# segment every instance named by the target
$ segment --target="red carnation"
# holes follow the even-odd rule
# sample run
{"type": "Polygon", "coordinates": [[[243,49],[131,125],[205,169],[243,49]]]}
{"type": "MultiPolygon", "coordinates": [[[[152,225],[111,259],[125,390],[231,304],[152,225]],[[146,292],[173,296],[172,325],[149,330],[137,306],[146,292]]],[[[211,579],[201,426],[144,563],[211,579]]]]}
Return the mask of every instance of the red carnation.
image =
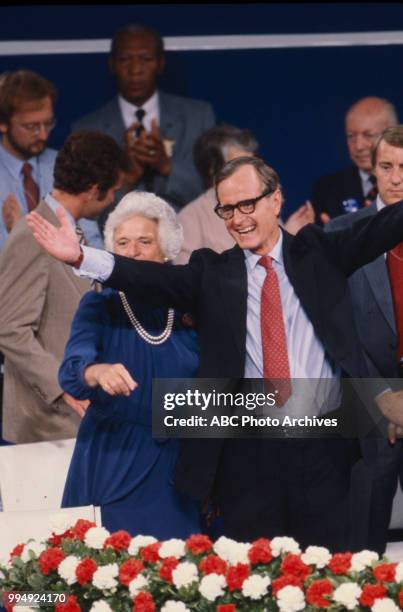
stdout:
{"type": "Polygon", "coordinates": [[[348,553],[338,553],[333,555],[327,566],[335,575],[343,575],[347,574],[351,567],[352,553],[346,552],[348,553]]]}
{"type": "Polygon", "coordinates": [[[132,538],[128,532],[124,530],[120,530],[111,534],[106,540],[104,544],[104,548],[111,546],[114,550],[119,551],[127,550],[130,544],[132,538]]]}
{"type": "Polygon", "coordinates": [[[376,599],[385,597],[387,593],[387,589],[384,585],[380,584],[365,584],[362,588],[362,592],[360,596],[359,603],[360,601],[361,606],[370,607],[374,605],[376,599]]]}
{"type": "Polygon", "coordinates": [[[55,612],[81,612],[81,608],[77,602],[77,600],[76,596],[72,595],[70,597],[69,595],[67,602],[58,604],[55,607],[55,612]]]}
{"type": "Polygon", "coordinates": [[[44,551],[40,554],[39,561],[39,565],[41,570],[44,575],[48,575],[51,570],[56,570],[61,562],[65,556],[62,550],[58,547],[54,547],[44,551]]]}
{"type": "Polygon", "coordinates": [[[234,566],[232,566],[228,569],[226,577],[226,581],[229,591],[231,592],[237,589],[241,589],[244,581],[248,577],[250,572],[250,567],[246,564],[238,563],[234,566]]]}
{"type": "Polygon", "coordinates": [[[382,582],[380,581],[389,582],[395,582],[395,572],[397,563],[392,563],[390,564],[384,563],[378,565],[373,568],[373,574],[377,581],[382,582]]]}
{"type": "Polygon", "coordinates": [[[24,549],[24,544],[17,544],[10,553],[10,559],[11,561],[12,557],[16,556],[20,557],[24,549]]]}
{"type": "Polygon", "coordinates": [[[152,597],[149,593],[141,592],[133,599],[133,612],[155,612],[155,606],[154,601],[152,597]]]}
{"type": "Polygon", "coordinates": [[[225,575],[227,568],[227,563],[222,559],[216,555],[209,555],[200,561],[199,566],[200,571],[207,575],[213,573],[220,575],[225,575]]]}
{"type": "Polygon", "coordinates": [[[95,572],[97,569],[97,564],[93,559],[89,558],[84,558],[77,566],[75,572],[79,585],[83,585],[91,581],[95,572]]]}
{"type": "Polygon", "coordinates": [[[160,541],[154,543],[149,545],[141,549],[140,554],[140,555],[145,562],[152,563],[156,563],[159,559],[160,561],[160,557],[158,552],[161,545],[160,541]]]}
{"type": "Polygon", "coordinates": [[[197,534],[198,535],[193,535],[186,540],[186,547],[192,554],[197,555],[209,552],[211,549],[213,544],[209,537],[205,535],[197,534]]]}
{"type": "Polygon", "coordinates": [[[96,527],[96,523],[83,519],[78,519],[78,520],[72,530],[73,533],[75,538],[80,540],[83,541],[88,530],[93,527],[96,527]]]}
{"type": "Polygon", "coordinates": [[[272,592],[275,597],[279,591],[283,588],[287,586],[294,586],[302,588],[302,583],[301,579],[296,576],[288,574],[289,575],[284,575],[279,577],[272,582],[272,592]]]}
{"type": "Polygon", "coordinates": [[[124,561],[121,565],[119,569],[119,577],[120,583],[127,586],[130,582],[136,578],[138,574],[144,570],[144,566],[142,562],[138,560],[129,559],[129,560],[124,561]]]}
{"type": "Polygon", "coordinates": [[[281,570],[283,574],[290,574],[305,580],[307,576],[311,573],[311,568],[302,561],[299,555],[293,554],[288,554],[282,562],[281,566],[281,570]]]}
{"type": "Polygon", "coordinates": [[[172,556],[164,559],[162,564],[159,569],[159,574],[160,578],[171,584],[173,584],[172,573],[179,563],[179,560],[172,556]]]}
{"type": "Polygon", "coordinates": [[[321,608],[328,608],[331,602],[329,600],[329,595],[331,595],[333,591],[333,586],[331,582],[327,579],[321,579],[315,581],[311,583],[306,592],[306,599],[309,604],[316,607],[321,608]]]}
{"type": "Polygon", "coordinates": [[[248,553],[248,557],[251,563],[252,564],[265,563],[269,563],[273,557],[270,545],[270,540],[264,538],[260,538],[252,543],[251,547],[248,553]]]}
{"type": "Polygon", "coordinates": [[[217,612],[234,612],[236,611],[236,607],[235,604],[224,604],[217,606],[216,611],[217,612]]]}

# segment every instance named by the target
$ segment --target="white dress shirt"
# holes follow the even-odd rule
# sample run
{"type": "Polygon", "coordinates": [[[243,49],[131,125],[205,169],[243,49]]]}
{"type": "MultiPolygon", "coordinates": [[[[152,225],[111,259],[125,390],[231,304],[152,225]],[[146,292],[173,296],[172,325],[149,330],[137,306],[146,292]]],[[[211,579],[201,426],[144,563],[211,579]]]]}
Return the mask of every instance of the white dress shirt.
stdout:
{"type": "Polygon", "coordinates": [[[118,101],[124,124],[127,130],[133,123],[138,122],[136,115],[136,111],[141,107],[145,112],[145,114],[142,122],[146,130],[150,132],[152,119],[156,119],[157,127],[160,123],[159,96],[157,91],[140,107],[136,106],[132,104],[119,95],[118,97],[118,101]]]}

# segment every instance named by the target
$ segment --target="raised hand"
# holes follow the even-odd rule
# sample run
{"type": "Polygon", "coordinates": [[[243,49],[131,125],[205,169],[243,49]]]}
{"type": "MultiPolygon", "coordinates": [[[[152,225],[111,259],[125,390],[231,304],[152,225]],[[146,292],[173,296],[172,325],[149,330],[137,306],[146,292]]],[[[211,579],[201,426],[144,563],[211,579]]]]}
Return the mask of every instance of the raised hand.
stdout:
{"type": "Polygon", "coordinates": [[[151,131],[147,132],[144,129],[136,140],[132,137],[128,137],[126,141],[129,147],[129,153],[130,157],[135,159],[141,166],[151,168],[163,176],[168,176],[171,171],[171,161],[166,151],[163,140],[160,133],[155,119],[153,119],[151,125],[151,131]]]}
{"type": "Polygon", "coordinates": [[[304,204],[299,207],[295,212],[291,214],[285,223],[284,227],[288,232],[292,234],[296,234],[301,228],[310,223],[313,223],[315,219],[315,215],[314,210],[311,203],[307,200],[304,204]]]}
{"type": "Polygon", "coordinates": [[[57,259],[66,263],[72,264],[77,261],[80,255],[80,248],[79,241],[74,229],[68,220],[63,207],[59,205],[56,210],[56,214],[60,222],[60,227],[56,227],[47,221],[40,215],[33,211],[27,215],[27,222],[35,238],[44,250],[57,259]]]}
{"type": "Polygon", "coordinates": [[[7,232],[10,232],[13,227],[20,217],[22,217],[22,213],[21,208],[14,194],[9,193],[5,199],[3,203],[2,212],[3,219],[7,232]]]}
{"type": "Polygon", "coordinates": [[[87,367],[84,372],[84,380],[90,387],[94,387],[98,385],[107,393],[112,396],[119,395],[129,396],[130,394],[138,385],[131,376],[127,369],[121,363],[111,364],[103,363],[105,364],[94,364],[87,367]]]}

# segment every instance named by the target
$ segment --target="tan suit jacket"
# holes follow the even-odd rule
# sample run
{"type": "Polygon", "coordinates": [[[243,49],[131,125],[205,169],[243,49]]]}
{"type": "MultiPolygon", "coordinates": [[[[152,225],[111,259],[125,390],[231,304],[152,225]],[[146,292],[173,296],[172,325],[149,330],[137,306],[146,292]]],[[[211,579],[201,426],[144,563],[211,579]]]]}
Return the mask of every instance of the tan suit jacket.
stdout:
{"type": "MultiPolygon", "coordinates": [[[[78,278],[73,274],[71,268],[47,255],[38,245],[25,221],[22,217],[11,233],[0,256],[0,350],[5,354],[5,366],[3,400],[3,438],[9,441],[21,443],[75,437],[79,423],[79,416],[61,400],[62,390],[58,383],[58,371],[69,334],[72,319],[82,295],[91,288],[87,280],[78,278]]],[[[52,224],[59,225],[56,215],[45,202],[41,201],[36,210],[52,224]]]]}

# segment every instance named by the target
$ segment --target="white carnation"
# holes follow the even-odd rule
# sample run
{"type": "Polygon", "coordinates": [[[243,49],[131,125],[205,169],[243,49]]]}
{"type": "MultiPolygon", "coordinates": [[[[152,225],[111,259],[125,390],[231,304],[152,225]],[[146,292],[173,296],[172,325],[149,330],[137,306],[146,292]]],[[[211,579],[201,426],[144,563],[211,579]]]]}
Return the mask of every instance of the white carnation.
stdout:
{"type": "Polygon", "coordinates": [[[93,603],[90,609],[90,612],[112,612],[112,609],[106,601],[102,600],[98,600],[93,603]]]}
{"type": "Polygon", "coordinates": [[[403,582],[403,562],[401,562],[396,566],[396,570],[395,577],[396,582],[403,582]]]}
{"type": "Polygon", "coordinates": [[[37,608],[33,608],[25,605],[15,605],[13,608],[13,612],[37,612],[38,609],[37,608]]]}
{"type": "Polygon", "coordinates": [[[298,612],[305,609],[305,601],[303,591],[298,587],[289,585],[279,590],[277,594],[277,604],[279,608],[280,612],[298,612]]]}
{"type": "Polygon", "coordinates": [[[58,572],[61,578],[65,580],[68,585],[74,584],[77,580],[76,576],[75,571],[77,567],[80,562],[79,558],[73,555],[69,555],[64,559],[62,560],[57,569],[58,572]]]}
{"type": "Polygon", "coordinates": [[[28,562],[31,558],[28,551],[32,551],[36,557],[39,557],[42,552],[46,549],[46,545],[44,543],[33,540],[33,541],[26,543],[24,547],[23,551],[21,555],[21,559],[25,562],[28,562]]]}
{"type": "Polygon", "coordinates": [[[184,603],[177,601],[172,600],[168,600],[161,609],[161,612],[190,612],[190,609],[186,607],[184,603]]]}
{"type": "Polygon", "coordinates": [[[267,594],[268,588],[271,582],[270,578],[267,576],[263,576],[255,574],[248,577],[243,583],[242,588],[242,592],[244,596],[255,600],[259,599],[263,597],[267,594]]]}
{"type": "Polygon", "coordinates": [[[161,546],[159,550],[159,555],[161,558],[165,558],[173,556],[178,559],[185,555],[185,542],[182,540],[173,538],[164,542],[161,546]]]}
{"type": "Polygon", "coordinates": [[[276,557],[283,553],[288,553],[299,554],[301,551],[298,542],[290,537],[285,536],[281,537],[277,537],[273,538],[270,542],[270,546],[272,551],[273,556],[276,557]]]}
{"type": "Polygon", "coordinates": [[[50,526],[51,532],[57,535],[61,535],[71,528],[75,523],[75,521],[71,514],[67,512],[60,512],[54,514],[50,516],[50,526]]]}
{"type": "Polygon", "coordinates": [[[301,557],[303,562],[308,565],[314,565],[318,568],[324,568],[330,560],[332,556],[327,548],[323,547],[313,546],[309,546],[301,557]]]}
{"type": "Polygon", "coordinates": [[[217,598],[224,594],[226,585],[226,581],[224,576],[213,573],[203,577],[201,581],[199,586],[199,590],[202,596],[209,601],[213,602],[217,598]]]}
{"type": "Polygon", "coordinates": [[[128,586],[130,594],[134,597],[141,591],[147,587],[148,585],[148,581],[143,575],[139,574],[136,578],[131,581],[128,586]]]}
{"type": "Polygon", "coordinates": [[[185,586],[185,587],[198,580],[198,572],[197,567],[194,563],[186,562],[181,562],[172,572],[172,577],[174,585],[178,588],[185,586]]]}
{"type": "Polygon", "coordinates": [[[362,592],[361,588],[355,583],[351,582],[347,582],[349,583],[344,583],[335,589],[332,596],[333,600],[345,606],[348,610],[352,610],[357,607],[359,602],[359,598],[362,592]]]}
{"type": "Polygon", "coordinates": [[[396,605],[392,599],[388,598],[379,598],[375,600],[374,604],[371,609],[374,612],[400,612],[400,608],[396,605]]]}
{"type": "Polygon", "coordinates": [[[151,536],[146,536],[138,535],[132,539],[128,549],[129,556],[130,555],[136,556],[140,548],[144,547],[157,542],[157,539],[151,536]]]}
{"type": "Polygon", "coordinates": [[[218,556],[232,565],[239,563],[249,563],[248,553],[250,548],[250,543],[241,543],[226,537],[222,535],[215,543],[213,547],[218,556]]]}
{"type": "Polygon", "coordinates": [[[92,581],[95,587],[101,590],[110,589],[118,585],[116,578],[119,572],[118,564],[113,563],[99,567],[94,573],[92,581]]]}
{"type": "Polygon", "coordinates": [[[86,532],[84,540],[85,543],[88,547],[96,549],[102,549],[105,541],[109,536],[110,532],[103,527],[92,527],[86,532]]]}
{"type": "Polygon", "coordinates": [[[351,564],[351,571],[355,571],[358,572],[363,571],[367,567],[372,565],[375,561],[379,560],[379,555],[373,551],[364,550],[360,552],[353,554],[351,564]]]}

